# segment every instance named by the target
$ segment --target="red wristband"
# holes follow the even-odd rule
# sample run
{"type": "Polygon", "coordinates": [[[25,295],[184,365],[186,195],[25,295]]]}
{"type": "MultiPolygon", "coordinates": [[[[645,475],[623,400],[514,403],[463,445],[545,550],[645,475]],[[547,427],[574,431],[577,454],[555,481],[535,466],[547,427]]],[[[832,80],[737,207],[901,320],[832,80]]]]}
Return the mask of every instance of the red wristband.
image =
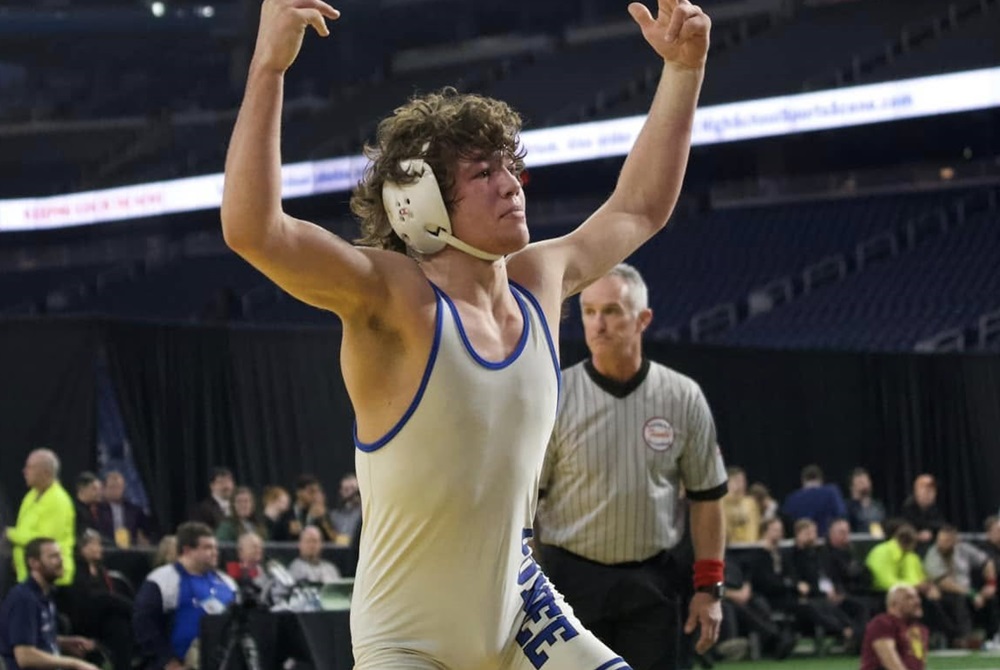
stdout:
{"type": "Polygon", "coordinates": [[[694,586],[696,589],[706,586],[710,586],[724,581],[724,561],[715,559],[703,559],[695,561],[694,566],[694,586]]]}

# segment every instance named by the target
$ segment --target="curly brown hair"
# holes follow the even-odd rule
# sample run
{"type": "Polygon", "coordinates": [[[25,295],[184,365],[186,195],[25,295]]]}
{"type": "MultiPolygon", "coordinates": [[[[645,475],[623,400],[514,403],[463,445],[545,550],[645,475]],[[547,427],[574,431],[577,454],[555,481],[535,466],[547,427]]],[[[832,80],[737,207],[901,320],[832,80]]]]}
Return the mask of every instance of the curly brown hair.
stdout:
{"type": "Polygon", "coordinates": [[[453,211],[455,202],[453,194],[458,159],[477,159],[501,152],[512,158],[518,172],[523,167],[524,149],[520,144],[521,116],[504,102],[474,94],[461,94],[449,86],[439,91],[412,98],[378,125],[375,145],[365,145],[364,153],[370,162],[350,201],[351,211],[360,219],[362,236],[354,242],[360,245],[407,253],[407,247],[392,229],[382,201],[382,186],[387,181],[406,183],[416,181],[400,168],[401,161],[421,156],[435,173],[449,214],[453,211]]]}

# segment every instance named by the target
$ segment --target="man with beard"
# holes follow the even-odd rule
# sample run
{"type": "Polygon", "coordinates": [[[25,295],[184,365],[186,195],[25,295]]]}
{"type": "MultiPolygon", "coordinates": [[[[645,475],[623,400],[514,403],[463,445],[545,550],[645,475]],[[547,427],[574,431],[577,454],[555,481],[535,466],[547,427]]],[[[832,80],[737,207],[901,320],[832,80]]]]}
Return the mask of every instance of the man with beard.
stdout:
{"type": "Polygon", "coordinates": [[[58,635],[56,608],[50,597],[56,582],[64,576],[63,563],[58,544],[53,539],[41,537],[30,540],[24,548],[24,558],[30,575],[27,579],[13,588],[0,607],[0,657],[8,670],[19,670],[23,668],[60,668],[64,670],[99,670],[95,666],[79,658],[61,656],[63,652],[82,655],[95,649],[94,641],[82,637],[58,635]]]}
{"type": "Polygon", "coordinates": [[[925,670],[926,658],[929,635],[928,628],[919,622],[923,614],[920,596],[912,586],[900,584],[889,589],[886,602],[887,611],[873,618],[866,628],[862,646],[860,670],[925,670]]]}

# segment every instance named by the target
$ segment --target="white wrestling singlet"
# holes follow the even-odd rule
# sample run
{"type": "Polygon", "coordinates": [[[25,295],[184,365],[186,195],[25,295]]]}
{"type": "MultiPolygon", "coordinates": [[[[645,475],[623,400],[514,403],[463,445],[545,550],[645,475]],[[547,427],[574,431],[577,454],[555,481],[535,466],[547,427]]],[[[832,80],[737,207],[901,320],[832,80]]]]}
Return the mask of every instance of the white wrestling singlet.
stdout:
{"type": "Polygon", "coordinates": [[[381,439],[368,445],[357,440],[356,464],[363,509],[360,557],[351,608],[351,629],[357,670],[627,670],[628,666],[582,626],[533,561],[527,543],[535,514],[539,476],[557,408],[559,367],[544,315],[533,296],[519,287],[512,288],[523,318],[523,333],[513,353],[504,362],[486,362],[473,351],[452,301],[436,287],[437,319],[433,345],[419,390],[401,421],[381,439]]]}

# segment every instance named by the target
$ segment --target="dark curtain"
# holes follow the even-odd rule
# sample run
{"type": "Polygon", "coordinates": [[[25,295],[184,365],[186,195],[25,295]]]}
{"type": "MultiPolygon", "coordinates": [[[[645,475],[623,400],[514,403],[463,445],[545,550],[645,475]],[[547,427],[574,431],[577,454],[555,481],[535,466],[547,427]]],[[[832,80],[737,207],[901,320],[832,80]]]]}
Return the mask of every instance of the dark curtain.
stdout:
{"type": "MultiPolygon", "coordinates": [[[[0,514],[8,524],[24,491],[20,470],[30,449],[48,445],[62,456],[64,480],[70,485],[80,469],[95,469],[95,360],[103,349],[138,468],[165,529],[186,518],[191,505],[207,495],[208,470],[217,464],[234,468],[238,481],[257,488],[274,483],[292,486],[298,473],[315,473],[333,495],[340,474],[353,470],[352,413],[339,370],[339,333],[333,329],[265,329],[64,320],[3,322],[0,326],[0,430],[0,514]]],[[[948,517],[965,529],[978,529],[983,516],[1000,507],[1000,357],[993,355],[935,355],[790,352],[650,344],[647,354],[695,378],[703,386],[715,415],[726,461],[746,467],[751,480],[765,481],[779,499],[797,486],[800,467],[812,462],[821,464],[830,480],[846,488],[846,476],[856,464],[872,470],[878,496],[897,511],[917,473],[930,471],[940,479],[940,504],[948,517]]],[[[564,366],[578,361],[586,354],[581,342],[566,340],[562,345],[564,366]]]]}
{"type": "Polygon", "coordinates": [[[61,458],[61,480],[71,495],[75,492],[73,479],[80,470],[95,468],[96,460],[94,362],[96,331],[93,325],[84,322],[27,320],[0,322],[0,480],[0,527],[13,524],[20,502],[26,491],[21,469],[29,452],[37,448],[50,448],[61,458]]]}
{"type": "Polygon", "coordinates": [[[342,473],[353,470],[352,416],[339,375],[339,339],[332,330],[264,330],[118,323],[107,326],[105,337],[108,366],[118,397],[138,468],[165,530],[186,519],[193,505],[208,495],[208,477],[212,466],[232,467],[238,483],[259,489],[268,484],[292,485],[297,474],[305,472],[317,474],[329,490],[342,473]]]}
{"type": "MultiPolygon", "coordinates": [[[[61,480],[71,495],[75,492],[75,477],[82,469],[94,469],[96,462],[96,439],[95,388],[93,382],[95,342],[95,330],[90,324],[70,321],[57,322],[27,320],[0,322],[0,530],[14,524],[20,503],[27,490],[23,479],[22,468],[29,452],[37,448],[51,448],[61,459],[61,480]]],[[[14,577],[5,539],[0,538],[0,598],[13,583],[14,577]]]]}

